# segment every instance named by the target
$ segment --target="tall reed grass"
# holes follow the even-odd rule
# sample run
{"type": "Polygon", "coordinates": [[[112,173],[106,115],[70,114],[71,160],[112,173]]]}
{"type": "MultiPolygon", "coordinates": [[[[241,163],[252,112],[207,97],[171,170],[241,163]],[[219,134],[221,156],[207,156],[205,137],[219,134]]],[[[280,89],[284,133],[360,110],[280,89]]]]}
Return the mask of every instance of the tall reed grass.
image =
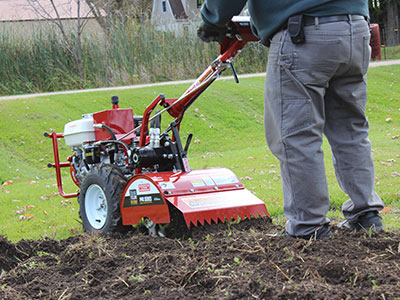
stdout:
{"type": "MultiPolygon", "coordinates": [[[[0,31],[0,94],[4,95],[39,92],[86,88],[101,87],[105,85],[105,72],[106,48],[108,55],[107,80],[110,86],[124,85],[193,78],[197,77],[218,54],[218,47],[215,43],[207,44],[202,42],[195,36],[175,36],[171,33],[158,31],[148,22],[141,24],[134,22],[129,22],[125,24],[116,24],[111,28],[107,48],[104,34],[85,34],[82,39],[83,61],[83,78],[81,79],[73,56],[65,47],[64,42],[55,28],[48,27],[36,30],[27,37],[16,36],[10,31],[0,31]]],[[[267,59],[267,49],[263,46],[251,42],[237,58],[235,65],[239,73],[258,72],[265,71],[267,59]]]]}
{"type": "Polygon", "coordinates": [[[381,50],[382,59],[400,59],[400,46],[393,46],[389,47],[382,47],[381,50]]]}

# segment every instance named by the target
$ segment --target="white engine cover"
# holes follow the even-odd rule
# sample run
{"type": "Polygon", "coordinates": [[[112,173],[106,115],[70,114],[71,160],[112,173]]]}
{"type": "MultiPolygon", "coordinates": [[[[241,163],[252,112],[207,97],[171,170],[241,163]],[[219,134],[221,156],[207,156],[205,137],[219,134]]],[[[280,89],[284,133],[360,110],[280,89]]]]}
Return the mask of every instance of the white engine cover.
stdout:
{"type": "Polygon", "coordinates": [[[86,114],[88,115],[83,115],[82,119],[70,122],[65,125],[64,130],[64,136],[65,142],[67,146],[80,146],[84,142],[91,141],[95,141],[95,130],[93,126],[93,118],[91,114],[86,114]]]}

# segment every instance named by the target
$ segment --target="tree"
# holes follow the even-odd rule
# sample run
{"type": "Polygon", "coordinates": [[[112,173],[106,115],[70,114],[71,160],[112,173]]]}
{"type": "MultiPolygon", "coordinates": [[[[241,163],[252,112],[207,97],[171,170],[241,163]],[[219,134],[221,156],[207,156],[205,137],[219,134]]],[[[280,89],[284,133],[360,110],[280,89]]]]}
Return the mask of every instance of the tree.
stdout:
{"type": "Polygon", "coordinates": [[[120,25],[121,22],[124,23],[129,19],[133,19],[139,22],[149,19],[152,5],[152,2],[147,0],[85,0],[93,15],[103,30],[104,34],[105,59],[104,63],[105,69],[105,86],[108,86],[109,82],[109,68],[110,70],[109,61],[110,35],[113,26],[120,25]]]}
{"type": "Polygon", "coordinates": [[[56,25],[60,32],[62,37],[64,46],[73,57],[76,64],[81,83],[83,83],[83,72],[82,49],[82,33],[89,19],[90,11],[91,10],[84,12],[82,8],[83,0],[64,0],[62,3],[58,0],[56,4],[54,0],[39,1],[35,0],[27,0],[32,9],[42,18],[56,25]],[[65,19],[61,16],[66,12],[60,10],[65,9],[66,5],[71,11],[74,7],[76,10],[76,18],[75,27],[71,30],[66,28],[65,19]]]}
{"type": "Polygon", "coordinates": [[[380,26],[382,39],[386,46],[391,46],[400,45],[400,17],[399,19],[400,11],[400,0],[369,0],[370,14],[372,23],[378,23],[380,26]]]}
{"type": "MultiPolygon", "coordinates": [[[[100,10],[107,11],[109,16],[115,21],[121,20],[125,20],[129,18],[134,19],[141,21],[150,17],[152,5],[152,1],[146,0],[85,0],[88,5],[93,11],[93,13],[99,12],[100,10]]],[[[105,25],[103,21],[100,16],[99,21],[102,26],[105,25]]],[[[95,15],[99,17],[99,13],[95,15]]]]}

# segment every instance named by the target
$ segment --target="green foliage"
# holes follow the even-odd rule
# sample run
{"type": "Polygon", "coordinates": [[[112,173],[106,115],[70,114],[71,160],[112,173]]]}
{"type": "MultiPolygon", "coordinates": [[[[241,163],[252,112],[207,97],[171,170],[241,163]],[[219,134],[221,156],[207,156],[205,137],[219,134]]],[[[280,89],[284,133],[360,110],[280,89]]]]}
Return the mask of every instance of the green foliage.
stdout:
{"type": "Polygon", "coordinates": [[[368,0],[368,2],[371,18],[373,22],[376,22],[375,18],[387,14],[387,6],[386,8],[387,3],[395,3],[400,4],[400,0],[368,0]]]}
{"type": "Polygon", "coordinates": [[[234,263],[239,266],[240,264],[240,259],[238,257],[234,257],[234,263]]]}
{"type": "MultiPolygon", "coordinates": [[[[79,73],[73,56],[67,50],[55,28],[36,29],[29,38],[22,39],[11,31],[0,31],[0,42],[1,46],[0,57],[2,68],[0,68],[0,95],[4,95],[98,87],[105,86],[105,71],[106,51],[104,35],[100,30],[97,34],[85,34],[82,38],[83,74],[83,81],[80,80],[79,73]]],[[[156,31],[149,21],[139,23],[134,21],[114,23],[110,31],[108,57],[109,64],[107,73],[109,85],[117,86],[131,84],[195,78],[218,56],[218,45],[214,43],[210,44],[204,43],[194,36],[185,36],[175,37],[172,33],[156,31]]],[[[267,51],[264,46],[254,43],[245,48],[236,62],[239,73],[246,72],[260,72],[265,71],[267,58],[267,51]]]]}
{"type": "MultiPolygon", "coordinates": [[[[109,86],[117,86],[143,83],[195,78],[213,61],[218,54],[218,45],[214,43],[208,44],[201,41],[196,36],[175,36],[171,33],[156,31],[149,21],[138,22],[132,21],[113,23],[108,42],[108,52],[106,52],[104,35],[101,30],[97,34],[89,33],[84,34],[82,38],[83,72],[83,79],[81,81],[74,57],[66,48],[56,28],[50,27],[34,30],[29,38],[22,39],[20,34],[5,30],[0,32],[0,60],[2,68],[0,68],[0,95],[6,95],[100,87],[105,86],[105,62],[108,53],[108,60],[107,77],[109,86]]],[[[235,65],[239,73],[265,72],[267,61],[267,48],[257,43],[249,43],[235,60],[235,65]]],[[[400,46],[382,48],[382,56],[387,59],[400,58],[400,46]]],[[[77,40],[71,37],[72,42],[77,40]]]]}
{"type": "Polygon", "coordinates": [[[395,46],[391,47],[381,47],[381,54],[383,59],[389,58],[392,59],[400,59],[400,46],[395,46]]]}

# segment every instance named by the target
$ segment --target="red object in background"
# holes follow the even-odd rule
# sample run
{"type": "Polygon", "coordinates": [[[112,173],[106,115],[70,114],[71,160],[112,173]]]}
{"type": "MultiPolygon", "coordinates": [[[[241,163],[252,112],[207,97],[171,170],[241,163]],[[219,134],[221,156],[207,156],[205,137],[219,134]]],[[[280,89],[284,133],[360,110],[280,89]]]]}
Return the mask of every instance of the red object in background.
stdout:
{"type": "Polygon", "coordinates": [[[371,38],[370,42],[371,50],[371,58],[374,59],[381,59],[381,43],[380,38],[379,25],[377,24],[372,24],[370,25],[371,33],[371,38]]]}

